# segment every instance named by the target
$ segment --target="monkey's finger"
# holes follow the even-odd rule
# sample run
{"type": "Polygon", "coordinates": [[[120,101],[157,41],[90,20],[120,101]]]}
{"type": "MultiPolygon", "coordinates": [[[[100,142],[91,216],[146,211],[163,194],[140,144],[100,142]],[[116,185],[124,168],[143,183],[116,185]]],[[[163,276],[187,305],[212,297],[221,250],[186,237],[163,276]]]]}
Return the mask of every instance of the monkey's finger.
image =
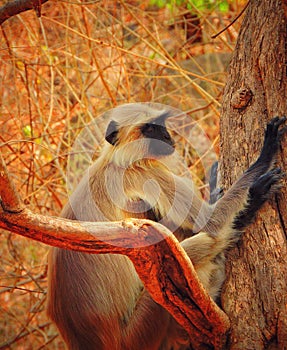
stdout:
{"type": "Polygon", "coordinates": [[[268,122],[267,127],[273,125],[278,122],[279,118],[279,116],[276,116],[274,117],[268,122]]]}
{"type": "Polygon", "coordinates": [[[266,137],[275,137],[275,135],[278,135],[278,131],[280,126],[285,123],[286,119],[286,117],[285,116],[281,118],[280,118],[277,116],[270,120],[270,121],[267,125],[266,133],[266,137]]]}
{"type": "Polygon", "coordinates": [[[279,181],[286,176],[286,173],[282,171],[282,169],[278,167],[272,169],[263,175],[259,177],[258,182],[260,182],[261,181],[266,183],[266,185],[274,183],[279,181]]]}
{"type": "Polygon", "coordinates": [[[258,178],[250,188],[250,192],[251,192],[257,196],[263,196],[268,195],[268,196],[277,191],[280,187],[280,183],[285,174],[280,168],[274,168],[258,178]]]}
{"type": "Polygon", "coordinates": [[[278,130],[281,125],[285,123],[286,119],[286,116],[280,118],[278,117],[277,116],[273,123],[273,126],[275,130],[274,131],[278,130]]]}
{"type": "Polygon", "coordinates": [[[266,174],[265,184],[265,188],[272,192],[272,193],[278,190],[282,185],[281,181],[286,175],[282,170],[281,168],[274,168],[266,174]]]}
{"type": "Polygon", "coordinates": [[[278,150],[281,139],[284,134],[285,134],[287,126],[284,126],[280,131],[279,128],[280,126],[285,123],[286,119],[285,115],[284,117],[280,118],[278,117],[274,117],[267,125],[267,127],[265,132],[264,145],[262,151],[263,154],[267,154],[270,156],[274,155],[278,150]]]}
{"type": "Polygon", "coordinates": [[[284,124],[286,120],[286,116],[280,117],[277,116],[272,119],[271,120],[268,124],[269,125],[274,126],[277,130],[280,126],[280,125],[284,124]]]}

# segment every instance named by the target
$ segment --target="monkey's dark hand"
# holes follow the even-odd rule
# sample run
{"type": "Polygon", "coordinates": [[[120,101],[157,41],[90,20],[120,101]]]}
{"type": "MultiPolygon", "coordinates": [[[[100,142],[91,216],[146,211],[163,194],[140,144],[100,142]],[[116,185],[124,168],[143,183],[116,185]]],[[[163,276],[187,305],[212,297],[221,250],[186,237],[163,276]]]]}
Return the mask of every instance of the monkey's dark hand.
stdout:
{"type": "Polygon", "coordinates": [[[283,136],[287,130],[287,125],[281,128],[279,127],[285,123],[287,118],[285,116],[281,118],[276,117],[271,120],[267,125],[263,146],[259,157],[255,163],[248,169],[246,173],[248,174],[252,173],[257,172],[257,176],[263,175],[265,173],[271,168],[275,159],[276,154],[279,149],[281,140],[283,136]]]}
{"type": "Polygon", "coordinates": [[[270,198],[272,194],[276,193],[280,189],[281,185],[280,182],[282,178],[286,175],[280,168],[274,168],[258,178],[253,184],[250,188],[249,193],[249,203],[253,203],[254,209],[257,210],[270,198]]]}
{"type": "Polygon", "coordinates": [[[282,137],[287,130],[287,126],[282,127],[284,128],[279,129],[281,125],[283,125],[286,121],[286,116],[285,116],[281,118],[277,117],[274,117],[267,125],[267,129],[266,127],[264,142],[262,150],[258,160],[258,162],[263,162],[270,165],[272,163],[274,155],[276,154],[280,146],[280,144],[282,137]]]}
{"type": "Polygon", "coordinates": [[[239,214],[234,223],[234,227],[239,230],[241,230],[248,226],[252,222],[255,217],[255,214],[271,196],[279,190],[281,186],[280,181],[285,175],[280,168],[275,168],[262,175],[257,179],[255,181],[249,190],[249,196],[247,205],[245,209],[241,212],[239,214]]]}

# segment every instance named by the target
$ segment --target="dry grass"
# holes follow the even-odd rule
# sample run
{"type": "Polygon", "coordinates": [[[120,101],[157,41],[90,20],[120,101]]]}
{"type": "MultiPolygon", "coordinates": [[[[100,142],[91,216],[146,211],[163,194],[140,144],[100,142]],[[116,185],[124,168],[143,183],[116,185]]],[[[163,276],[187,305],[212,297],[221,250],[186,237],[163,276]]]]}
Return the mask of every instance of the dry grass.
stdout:
{"type": "MultiPolygon", "coordinates": [[[[77,1],[50,1],[42,7],[42,17],[38,19],[33,11],[22,14],[5,22],[1,29],[0,48],[1,150],[12,175],[26,204],[38,212],[53,215],[58,214],[66,200],[66,174],[67,156],[75,139],[84,125],[108,109],[126,102],[152,101],[167,104],[187,111],[191,121],[197,121],[211,141],[212,151],[217,151],[217,140],[220,99],[224,83],[226,63],[234,45],[240,21],[213,41],[211,35],[223,28],[242,8],[242,3],[233,1],[230,13],[220,13],[215,7],[209,11],[194,9],[194,17],[187,19],[185,5],[172,10],[150,7],[146,1],[77,1]]],[[[0,349],[64,349],[63,343],[45,315],[45,305],[47,270],[46,260],[48,247],[1,231],[0,242],[1,265],[0,270],[0,349]]],[[[198,183],[203,186],[202,159],[182,141],[183,154],[192,171],[196,174],[198,183]]]]}

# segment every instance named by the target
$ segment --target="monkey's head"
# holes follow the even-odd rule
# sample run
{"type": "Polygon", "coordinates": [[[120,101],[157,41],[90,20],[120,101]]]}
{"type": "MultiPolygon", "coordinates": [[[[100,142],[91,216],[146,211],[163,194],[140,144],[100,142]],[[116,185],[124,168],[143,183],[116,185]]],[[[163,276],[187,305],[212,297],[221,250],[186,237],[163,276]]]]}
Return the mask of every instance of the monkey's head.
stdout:
{"type": "Polygon", "coordinates": [[[119,107],[113,110],[110,121],[107,128],[105,138],[108,143],[117,151],[117,159],[119,156],[123,162],[150,158],[151,159],[155,159],[165,157],[171,155],[174,151],[174,141],[171,136],[166,127],[166,119],[171,116],[170,112],[163,110],[159,110],[152,108],[146,104],[127,104],[119,107]]]}

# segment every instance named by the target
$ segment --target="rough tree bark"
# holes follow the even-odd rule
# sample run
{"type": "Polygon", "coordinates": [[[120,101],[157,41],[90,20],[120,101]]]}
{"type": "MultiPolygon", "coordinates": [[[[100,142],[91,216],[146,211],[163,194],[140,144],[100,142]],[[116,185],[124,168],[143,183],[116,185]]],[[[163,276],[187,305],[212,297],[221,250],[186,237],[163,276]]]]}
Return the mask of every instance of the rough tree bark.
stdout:
{"type": "MultiPolygon", "coordinates": [[[[287,1],[275,0],[251,0],[247,8],[230,68],[228,80],[224,94],[221,121],[221,154],[220,165],[224,188],[228,187],[247,166],[255,160],[263,140],[263,130],[268,120],[274,116],[287,114],[287,78],[286,74],[287,50],[287,1]]],[[[261,210],[256,221],[247,231],[238,247],[230,252],[227,266],[228,276],[222,296],[223,307],[230,318],[232,326],[228,349],[287,349],[287,251],[286,246],[287,224],[287,212],[286,208],[287,192],[285,179],[281,194],[261,210]]],[[[284,140],[278,163],[287,172],[287,140],[284,140]]]]}

